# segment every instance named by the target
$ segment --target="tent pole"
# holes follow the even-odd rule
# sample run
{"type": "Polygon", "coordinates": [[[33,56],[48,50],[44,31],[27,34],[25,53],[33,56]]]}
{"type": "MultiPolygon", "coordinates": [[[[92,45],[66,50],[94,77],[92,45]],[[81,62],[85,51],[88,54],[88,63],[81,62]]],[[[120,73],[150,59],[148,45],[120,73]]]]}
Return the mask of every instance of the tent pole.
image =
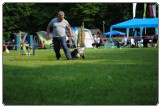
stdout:
{"type": "Polygon", "coordinates": [[[127,31],[126,30],[127,38],[129,37],[129,28],[126,29],[127,31]]]}
{"type": "MultiPolygon", "coordinates": [[[[110,27],[110,32],[112,32],[112,27],[110,27]]],[[[111,38],[111,33],[110,35],[110,40],[111,38]]]]}
{"type": "Polygon", "coordinates": [[[156,26],[155,31],[155,35],[158,35],[158,28],[156,26]]]}
{"type": "MultiPolygon", "coordinates": [[[[110,39],[113,43],[113,41],[111,37],[112,35],[110,33],[110,39]]],[[[112,32],[112,27],[110,27],[110,32],[112,32]]]]}
{"type": "Polygon", "coordinates": [[[140,27],[140,47],[142,47],[141,44],[143,31],[143,27],[140,27]]]}

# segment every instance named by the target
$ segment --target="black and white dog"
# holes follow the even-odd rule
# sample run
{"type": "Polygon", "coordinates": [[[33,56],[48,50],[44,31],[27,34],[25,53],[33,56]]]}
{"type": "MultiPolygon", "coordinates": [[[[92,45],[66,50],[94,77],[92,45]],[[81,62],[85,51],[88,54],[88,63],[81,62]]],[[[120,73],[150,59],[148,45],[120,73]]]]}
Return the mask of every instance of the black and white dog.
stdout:
{"type": "Polygon", "coordinates": [[[74,49],[71,53],[73,59],[80,58],[81,56],[84,60],[85,58],[84,53],[84,49],[82,48],[77,48],[79,49],[74,49]]]}

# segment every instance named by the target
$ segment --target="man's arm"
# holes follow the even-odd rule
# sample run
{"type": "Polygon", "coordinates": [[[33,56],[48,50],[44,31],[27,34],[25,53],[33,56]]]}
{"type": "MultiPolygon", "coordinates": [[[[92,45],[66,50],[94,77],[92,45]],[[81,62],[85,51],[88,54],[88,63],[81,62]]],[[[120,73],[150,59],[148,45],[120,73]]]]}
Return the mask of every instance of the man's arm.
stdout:
{"type": "Polygon", "coordinates": [[[68,32],[69,30],[70,37],[72,37],[72,32],[71,27],[68,27],[68,32]]]}

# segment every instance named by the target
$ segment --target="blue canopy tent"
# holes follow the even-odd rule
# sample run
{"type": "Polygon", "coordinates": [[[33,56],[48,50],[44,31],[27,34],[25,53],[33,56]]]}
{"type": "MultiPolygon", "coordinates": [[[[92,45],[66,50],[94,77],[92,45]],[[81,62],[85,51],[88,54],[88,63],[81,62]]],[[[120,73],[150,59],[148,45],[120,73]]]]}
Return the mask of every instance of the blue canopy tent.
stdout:
{"type": "MultiPolygon", "coordinates": [[[[135,19],[128,20],[117,24],[113,25],[110,27],[110,31],[112,31],[114,27],[115,28],[126,28],[126,29],[127,39],[129,35],[129,29],[132,28],[140,28],[140,36],[142,40],[142,33],[144,28],[155,28],[155,34],[158,35],[158,18],[133,18],[135,19]]],[[[111,38],[111,35],[110,36],[111,38]]]]}
{"type": "Polygon", "coordinates": [[[102,33],[104,34],[102,35],[107,37],[111,35],[113,36],[118,35],[122,35],[120,36],[127,34],[119,31],[113,30],[112,31],[104,33],[102,33]]]}
{"type": "Polygon", "coordinates": [[[111,28],[141,28],[139,27],[148,28],[154,28],[158,27],[158,18],[135,18],[130,20],[129,20],[116,24],[111,26],[111,28]]]}

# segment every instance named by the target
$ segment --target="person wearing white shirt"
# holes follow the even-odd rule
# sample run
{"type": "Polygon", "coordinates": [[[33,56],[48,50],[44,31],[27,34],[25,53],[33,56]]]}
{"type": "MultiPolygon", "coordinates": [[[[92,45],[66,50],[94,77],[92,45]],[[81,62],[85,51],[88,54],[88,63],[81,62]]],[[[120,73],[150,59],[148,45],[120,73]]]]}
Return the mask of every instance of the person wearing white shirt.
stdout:
{"type": "Polygon", "coordinates": [[[99,47],[100,45],[100,38],[98,34],[97,34],[95,38],[94,39],[94,43],[92,45],[95,49],[99,47]]]}

